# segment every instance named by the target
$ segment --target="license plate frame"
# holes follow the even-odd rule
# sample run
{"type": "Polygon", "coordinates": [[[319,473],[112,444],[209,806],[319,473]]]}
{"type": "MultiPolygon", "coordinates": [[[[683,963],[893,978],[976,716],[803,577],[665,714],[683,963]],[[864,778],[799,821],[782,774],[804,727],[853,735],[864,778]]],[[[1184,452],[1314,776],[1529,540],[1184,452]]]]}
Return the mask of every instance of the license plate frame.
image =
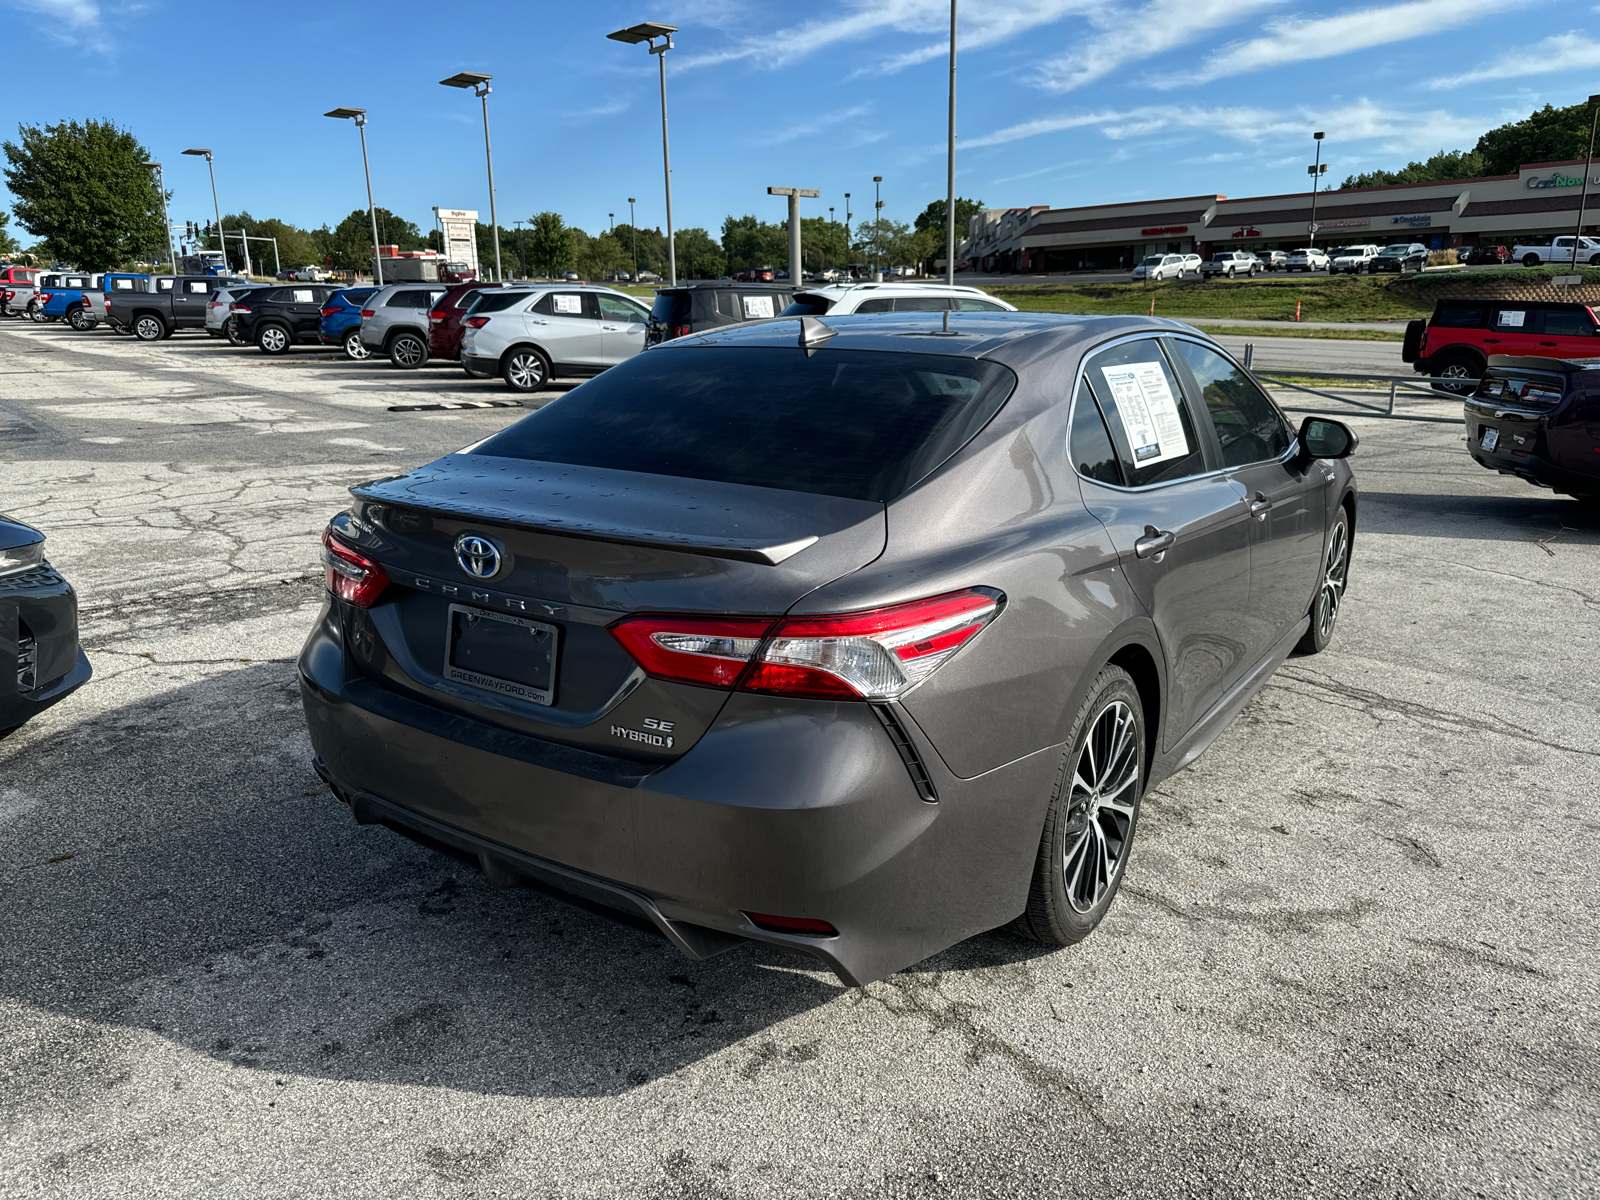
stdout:
{"type": "Polygon", "coordinates": [[[1499,429],[1492,427],[1485,427],[1482,431],[1480,443],[1480,448],[1486,452],[1493,452],[1497,449],[1499,438],[1499,429]]]}
{"type": "Polygon", "coordinates": [[[499,696],[545,706],[553,705],[559,666],[560,631],[558,626],[528,618],[452,602],[448,609],[443,675],[446,679],[486,691],[499,696]],[[547,635],[543,663],[546,686],[541,687],[534,679],[512,679],[457,664],[458,645],[463,632],[481,620],[488,620],[503,625],[524,629],[535,636],[547,635]],[[464,626],[458,618],[464,618],[469,624],[464,626]]]}

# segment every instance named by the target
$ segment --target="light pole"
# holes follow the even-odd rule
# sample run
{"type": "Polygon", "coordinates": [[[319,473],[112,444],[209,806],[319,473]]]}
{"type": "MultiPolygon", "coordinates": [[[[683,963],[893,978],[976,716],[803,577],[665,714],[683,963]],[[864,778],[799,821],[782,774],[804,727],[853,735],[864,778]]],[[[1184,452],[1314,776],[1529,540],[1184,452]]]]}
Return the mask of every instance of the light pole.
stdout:
{"type": "Polygon", "coordinates": [[[361,108],[340,107],[325,113],[326,117],[338,119],[353,119],[360,135],[364,170],[369,203],[369,217],[371,224],[373,239],[373,262],[375,285],[382,287],[383,283],[381,263],[382,259],[370,177],[370,169],[364,131],[366,120],[366,110],[361,108]]]}
{"type": "Polygon", "coordinates": [[[179,273],[177,258],[172,239],[172,230],[164,185],[164,179],[161,162],[146,162],[141,164],[144,168],[155,170],[157,174],[158,188],[162,198],[164,221],[166,225],[166,232],[173,273],[176,277],[179,273]]]}
{"type": "Polygon", "coordinates": [[[606,35],[609,39],[631,44],[648,43],[649,53],[658,56],[662,113],[664,174],[670,287],[677,285],[672,206],[672,196],[665,79],[665,53],[674,48],[671,35],[679,30],[676,26],[653,22],[645,22],[606,35]],[[661,38],[661,45],[657,47],[656,40],[661,38]]]}
{"type": "Polygon", "coordinates": [[[850,257],[850,239],[849,228],[852,215],[850,208],[851,193],[844,193],[846,213],[844,229],[845,235],[845,245],[846,269],[852,278],[854,274],[849,261],[850,257]]]}
{"type": "Polygon", "coordinates": [[[633,283],[637,285],[639,270],[638,265],[637,242],[637,227],[634,212],[635,198],[629,196],[628,201],[630,208],[629,214],[630,218],[630,227],[632,231],[633,283]]]}
{"type": "MultiPolygon", "coordinates": [[[[830,216],[829,223],[829,238],[831,239],[833,230],[833,226],[837,224],[835,217],[835,206],[829,206],[829,212],[830,216]]],[[[822,267],[827,268],[828,264],[824,262],[822,267]]]]}
{"type": "Polygon", "coordinates": [[[489,85],[492,75],[478,72],[462,72],[440,81],[441,85],[465,89],[470,87],[482,102],[492,230],[495,256],[495,272],[497,281],[503,281],[504,277],[502,272],[490,138],[487,97],[492,90],[489,85]]]}
{"type": "Polygon", "coordinates": [[[1592,168],[1596,130],[1600,123],[1600,95],[1590,96],[1588,102],[1593,111],[1584,178],[1574,236],[1573,251],[1573,268],[1578,266],[1581,241],[1581,231],[1585,213],[1589,179],[1592,168]]]}
{"type": "Polygon", "coordinates": [[[1308,165],[1307,169],[1313,180],[1313,186],[1311,200],[1311,217],[1309,225],[1309,237],[1308,246],[1314,248],[1317,228],[1315,219],[1316,213],[1317,190],[1321,175],[1327,171],[1327,165],[1320,162],[1321,143],[1325,136],[1323,132],[1314,132],[1313,136],[1316,143],[1316,162],[1312,165],[1308,165]]]}
{"type": "Polygon", "coordinates": [[[874,175],[875,195],[873,249],[875,282],[881,282],[882,265],[881,212],[884,203],[881,199],[881,191],[880,187],[883,177],[874,175]]]}
{"type": "MultiPolygon", "coordinates": [[[[202,156],[207,161],[216,216],[219,245],[224,255],[224,267],[226,267],[225,240],[223,234],[220,210],[215,183],[214,167],[212,150],[208,148],[190,148],[182,152],[187,156],[202,156]]],[[[245,265],[245,275],[252,275],[247,239],[244,243],[245,265]]]]}
{"type": "Polygon", "coordinates": [[[954,176],[955,172],[956,104],[957,0],[951,0],[950,13],[949,72],[949,107],[947,163],[947,260],[946,283],[953,286],[955,267],[955,195],[954,176]]]}

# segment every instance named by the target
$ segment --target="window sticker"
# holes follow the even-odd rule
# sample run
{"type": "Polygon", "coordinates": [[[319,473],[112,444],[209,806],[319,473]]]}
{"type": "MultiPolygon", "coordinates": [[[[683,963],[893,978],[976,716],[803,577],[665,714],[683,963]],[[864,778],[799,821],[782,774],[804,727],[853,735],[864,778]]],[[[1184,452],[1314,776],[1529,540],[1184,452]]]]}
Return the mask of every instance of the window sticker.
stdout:
{"type": "Polygon", "coordinates": [[[566,295],[558,294],[553,297],[553,313],[560,314],[582,315],[582,297],[578,295],[566,295]]]}
{"type": "Polygon", "coordinates": [[[771,318],[775,316],[775,310],[772,295],[743,295],[742,300],[744,316],[746,320],[771,318]]]}
{"type": "Polygon", "coordinates": [[[1526,314],[1526,310],[1503,310],[1496,313],[1495,323],[1498,328],[1520,328],[1524,326],[1526,314]]]}
{"type": "Polygon", "coordinates": [[[1132,448],[1135,466],[1142,467],[1186,456],[1190,451],[1174,396],[1160,363],[1143,362],[1100,368],[1122,420],[1132,448]]]}

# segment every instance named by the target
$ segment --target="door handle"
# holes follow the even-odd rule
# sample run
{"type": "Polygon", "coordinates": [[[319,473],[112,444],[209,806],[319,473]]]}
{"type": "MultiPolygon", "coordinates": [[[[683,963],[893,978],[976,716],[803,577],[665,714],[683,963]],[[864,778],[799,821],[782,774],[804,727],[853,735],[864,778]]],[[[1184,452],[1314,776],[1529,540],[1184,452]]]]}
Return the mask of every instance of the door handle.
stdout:
{"type": "Polygon", "coordinates": [[[1250,513],[1259,521],[1264,521],[1267,513],[1274,503],[1262,493],[1258,491],[1249,506],[1250,513]]]}
{"type": "Polygon", "coordinates": [[[1152,558],[1159,563],[1167,549],[1173,545],[1176,539],[1175,534],[1170,531],[1159,530],[1152,525],[1146,525],[1145,534],[1135,542],[1135,556],[1141,559],[1152,558]]]}
{"type": "Polygon", "coordinates": [[[1493,343],[1497,344],[1502,340],[1498,338],[1485,338],[1485,343],[1493,343]]]}
{"type": "Polygon", "coordinates": [[[1541,341],[1539,344],[1542,346],[1556,346],[1558,343],[1555,341],[1541,341]]]}

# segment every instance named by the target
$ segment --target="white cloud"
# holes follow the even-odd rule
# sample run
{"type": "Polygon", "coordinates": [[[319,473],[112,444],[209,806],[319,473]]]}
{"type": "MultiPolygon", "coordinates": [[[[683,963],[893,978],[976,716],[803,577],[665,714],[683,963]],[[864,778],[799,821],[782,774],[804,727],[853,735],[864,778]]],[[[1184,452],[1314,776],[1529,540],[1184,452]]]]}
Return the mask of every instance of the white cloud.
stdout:
{"type": "Polygon", "coordinates": [[[766,136],[763,140],[769,144],[779,144],[814,135],[839,125],[856,121],[871,111],[871,105],[859,105],[826,114],[821,114],[809,120],[792,126],[778,134],[766,136]]]}
{"type": "Polygon", "coordinates": [[[1291,17],[1269,23],[1267,36],[1224,46],[1213,52],[1198,68],[1155,82],[1155,86],[1166,88],[1184,87],[1225,77],[1312,60],[1334,57],[1358,50],[1423,36],[1434,36],[1494,12],[1517,6],[1526,0],[1411,0],[1397,5],[1359,10],[1332,17],[1313,19],[1291,17]]]}
{"type": "Polygon", "coordinates": [[[1119,7],[1106,7],[1091,16],[1091,21],[1102,30],[1063,56],[1038,68],[1036,81],[1048,91],[1066,92],[1116,72],[1125,64],[1144,60],[1166,52],[1284,0],[1154,0],[1133,13],[1119,7]]]}
{"type": "Polygon", "coordinates": [[[1535,45],[1514,50],[1501,50],[1493,60],[1481,67],[1458,75],[1439,77],[1429,81],[1429,87],[1436,89],[1447,89],[1474,83],[1600,67],[1600,42],[1595,42],[1577,30],[1566,33],[1550,37],[1535,45]]]}
{"type": "Polygon", "coordinates": [[[37,24],[42,33],[65,45],[79,46],[98,52],[108,52],[111,48],[102,28],[102,15],[97,0],[4,0],[7,7],[46,18],[37,24]]]}
{"type": "MultiPolygon", "coordinates": [[[[786,64],[837,46],[888,32],[942,39],[893,56],[879,66],[880,71],[893,71],[941,56],[948,51],[949,0],[849,0],[847,12],[842,16],[809,20],[788,28],[741,38],[727,48],[697,54],[685,53],[673,64],[683,70],[751,59],[786,64]]],[[[1106,0],[992,0],[981,6],[969,6],[959,22],[958,48],[968,50],[995,44],[1072,14],[1094,11],[1104,6],[1106,0]]]]}

